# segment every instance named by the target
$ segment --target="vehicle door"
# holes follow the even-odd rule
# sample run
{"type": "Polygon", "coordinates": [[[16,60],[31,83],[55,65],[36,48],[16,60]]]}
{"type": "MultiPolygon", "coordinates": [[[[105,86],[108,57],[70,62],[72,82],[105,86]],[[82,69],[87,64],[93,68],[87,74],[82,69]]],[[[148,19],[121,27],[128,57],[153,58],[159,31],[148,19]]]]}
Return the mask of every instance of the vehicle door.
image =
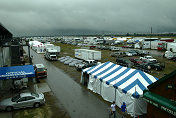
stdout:
{"type": "Polygon", "coordinates": [[[35,101],[35,97],[31,96],[27,96],[26,99],[26,104],[28,107],[32,107],[34,105],[35,101]]]}
{"type": "Polygon", "coordinates": [[[26,97],[22,97],[18,99],[14,105],[15,108],[24,108],[26,104],[26,97]]]}

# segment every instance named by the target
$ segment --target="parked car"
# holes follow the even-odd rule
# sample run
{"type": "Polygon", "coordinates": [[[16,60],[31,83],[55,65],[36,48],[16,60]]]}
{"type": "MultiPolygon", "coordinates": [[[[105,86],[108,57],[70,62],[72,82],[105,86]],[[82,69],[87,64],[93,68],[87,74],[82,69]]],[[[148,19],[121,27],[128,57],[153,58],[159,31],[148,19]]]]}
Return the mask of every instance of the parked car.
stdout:
{"type": "Polygon", "coordinates": [[[140,63],[142,64],[136,64],[135,67],[136,69],[146,72],[151,72],[151,66],[146,64],[140,63]]]}
{"type": "Polygon", "coordinates": [[[147,52],[143,50],[134,50],[137,54],[138,56],[142,56],[147,55],[147,52]]]}
{"type": "Polygon", "coordinates": [[[21,93],[11,98],[9,98],[5,99],[0,102],[0,108],[1,110],[12,111],[13,109],[17,109],[29,107],[38,107],[43,104],[45,103],[45,101],[44,94],[40,93],[41,94],[35,93],[21,93]]]}
{"type": "Polygon", "coordinates": [[[176,61],[176,57],[172,57],[171,60],[176,61]]]}
{"type": "Polygon", "coordinates": [[[165,64],[164,63],[150,62],[148,63],[143,64],[146,65],[147,65],[151,67],[151,69],[158,70],[156,71],[160,70],[163,70],[165,68],[165,64]]]}
{"type": "Polygon", "coordinates": [[[129,50],[131,51],[127,51],[133,55],[131,56],[137,56],[137,55],[136,51],[132,50],[129,50]]]}
{"type": "Polygon", "coordinates": [[[66,57],[60,57],[58,60],[60,61],[61,60],[65,58],[66,57]]]}
{"type": "Polygon", "coordinates": [[[35,64],[34,67],[36,79],[37,78],[47,77],[47,71],[46,67],[42,64],[35,64]]]}
{"type": "Polygon", "coordinates": [[[123,52],[112,52],[110,55],[110,56],[115,57],[125,57],[127,55],[123,52]]]}
{"type": "Polygon", "coordinates": [[[129,48],[129,46],[128,45],[124,45],[124,46],[121,47],[123,48],[129,48]]]}
{"type": "Polygon", "coordinates": [[[137,58],[130,58],[132,59],[128,59],[135,64],[139,64],[144,63],[143,61],[137,58]]]}
{"type": "Polygon", "coordinates": [[[147,60],[151,62],[156,62],[158,61],[151,56],[145,56],[138,58],[141,60],[147,60]]]}
{"type": "Polygon", "coordinates": [[[73,61],[75,60],[72,58],[71,58],[69,59],[63,63],[66,64],[67,64],[67,65],[73,61]]]}
{"type": "Polygon", "coordinates": [[[125,52],[126,56],[133,56],[131,53],[127,52],[125,52]]]}
{"type": "Polygon", "coordinates": [[[79,64],[75,64],[75,67],[78,69],[76,70],[81,70],[89,67],[97,65],[97,61],[93,60],[88,60],[84,61],[84,62],[79,64]]]}
{"type": "Polygon", "coordinates": [[[131,68],[134,66],[134,63],[129,60],[130,59],[121,58],[117,58],[116,61],[118,65],[119,63],[119,65],[131,68]]]}
{"type": "Polygon", "coordinates": [[[107,46],[101,46],[100,49],[102,50],[106,50],[110,48],[107,46]]]}
{"type": "Polygon", "coordinates": [[[70,63],[69,62],[69,66],[74,66],[79,63],[81,63],[79,60],[75,61],[77,60],[74,61],[70,63]]]}
{"type": "Polygon", "coordinates": [[[62,62],[62,63],[72,58],[70,57],[66,57],[63,59],[59,61],[62,62]]]}
{"type": "Polygon", "coordinates": [[[119,51],[121,49],[119,47],[111,46],[110,45],[109,50],[114,51],[119,51]]]}

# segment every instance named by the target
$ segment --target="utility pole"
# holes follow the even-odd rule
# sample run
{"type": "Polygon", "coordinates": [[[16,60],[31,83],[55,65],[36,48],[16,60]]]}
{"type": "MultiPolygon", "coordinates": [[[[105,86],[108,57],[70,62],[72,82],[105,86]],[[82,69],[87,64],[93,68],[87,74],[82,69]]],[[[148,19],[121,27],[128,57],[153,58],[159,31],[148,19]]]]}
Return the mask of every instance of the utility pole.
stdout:
{"type": "Polygon", "coordinates": [[[151,26],[151,30],[150,34],[151,32],[150,37],[150,50],[151,48],[151,42],[152,32],[152,28],[151,26]]]}

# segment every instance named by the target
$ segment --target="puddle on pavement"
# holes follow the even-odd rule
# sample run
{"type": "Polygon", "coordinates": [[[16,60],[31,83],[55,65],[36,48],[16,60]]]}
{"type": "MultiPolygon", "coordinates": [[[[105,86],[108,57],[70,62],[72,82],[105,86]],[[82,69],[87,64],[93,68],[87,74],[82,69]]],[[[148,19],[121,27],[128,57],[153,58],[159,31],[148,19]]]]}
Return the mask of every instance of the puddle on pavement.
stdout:
{"type": "Polygon", "coordinates": [[[34,86],[35,92],[40,93],[50,92],[51,90],[48,85],[47,83],[38,83],[40,84],[35,84],[34,86]]]}

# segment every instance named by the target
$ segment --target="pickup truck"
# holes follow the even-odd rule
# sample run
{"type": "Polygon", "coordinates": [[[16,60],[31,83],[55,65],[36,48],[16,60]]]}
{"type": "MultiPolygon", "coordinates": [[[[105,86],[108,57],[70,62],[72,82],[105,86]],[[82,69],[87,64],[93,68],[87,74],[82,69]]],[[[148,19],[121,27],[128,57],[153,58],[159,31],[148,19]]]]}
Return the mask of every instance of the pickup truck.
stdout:
{"type": "Polygon", "coordinates": [[[138,58],[141,60],[148,60],[150,62],[156,62],[158,61],[151,56],[145,56],[138,58]]]}
{"type": "Polygon", "coordinates": [[[34,67],[36,78],[40,78],[47,77],[47,71],[46,67],[42,64],[35,64],[34,67]]]}
{"type": "Polygon", "coordinates": [[[81,70],[89,67],[97,65],[97,62],[94,60],[87,60],[82,63],[76,64],[75,65],[75,66],[77,70],[81,70]]]}

